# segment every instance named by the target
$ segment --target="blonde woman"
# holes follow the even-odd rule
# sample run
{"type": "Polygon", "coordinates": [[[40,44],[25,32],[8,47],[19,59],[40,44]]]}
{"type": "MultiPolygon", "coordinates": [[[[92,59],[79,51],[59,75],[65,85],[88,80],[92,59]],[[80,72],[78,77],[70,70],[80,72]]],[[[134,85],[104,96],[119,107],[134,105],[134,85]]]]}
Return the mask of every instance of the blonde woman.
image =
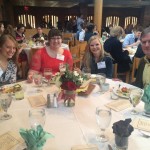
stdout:
{"type": "Polygon", "coordinates": [[[95,35],[96,36],[93,36],[89,39],[86,49],[85,55],[84,55],[81,69],[84,70],[86,68],[88,68],[91,72],[92,74],[105,73],[107,78],[112,78],[113,66],[112,60],[110,56],[104,52],[103,45],[101,41],[99,36],[95,35]]]}
{"type": "Polygon", "coordinates": [[[118,64],[118,72],[123,73],[121,72],[125,72],[129,70],[130,70],[130,65],[128,64],[132,63],[130,57],[128,55],[129,53],[126,49],[125,52],[122,48],[122,43],[120,42],[120,38],[124,35],[124,31],[122,27],[118,26],[116,26],[112,28],[110,32],[110,38],[106,40],[104,44],[104,48],[106,52],[110,53],[110,54],[114,60],[115,61],[113,62],[118,64]]]}

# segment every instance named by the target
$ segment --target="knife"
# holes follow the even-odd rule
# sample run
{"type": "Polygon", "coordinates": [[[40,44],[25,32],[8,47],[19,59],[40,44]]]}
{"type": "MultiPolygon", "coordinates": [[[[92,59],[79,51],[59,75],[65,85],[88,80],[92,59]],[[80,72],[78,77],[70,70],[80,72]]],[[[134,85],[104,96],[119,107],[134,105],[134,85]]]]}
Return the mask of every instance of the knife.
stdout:
{"type": "Polygon", "coordinates": [[[111,146],[111,145],[108,144],[108,148],[109,150],[113,150],[111,146]]]}

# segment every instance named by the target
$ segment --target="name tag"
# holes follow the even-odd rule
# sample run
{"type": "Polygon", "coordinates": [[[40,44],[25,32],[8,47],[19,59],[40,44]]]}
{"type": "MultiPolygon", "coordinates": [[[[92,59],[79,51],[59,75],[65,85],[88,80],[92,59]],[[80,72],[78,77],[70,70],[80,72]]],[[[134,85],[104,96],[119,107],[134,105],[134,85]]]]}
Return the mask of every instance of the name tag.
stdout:
{"type": "Polygon", "coordinates": [[[56,59],[64,61],[64,55],[60,54],[57,54],[57,55],[56,59]]]}
{"type": "Polygon", "coordinates": [[[102,62],[97,63],[97,68],[99,69],[106,68],[106,65],[104,61],[102,62]]]}
{"type": "Polygon", "coordinates": [[[3,73],[3,71],[0,67],[0,78],[3,73]]]}

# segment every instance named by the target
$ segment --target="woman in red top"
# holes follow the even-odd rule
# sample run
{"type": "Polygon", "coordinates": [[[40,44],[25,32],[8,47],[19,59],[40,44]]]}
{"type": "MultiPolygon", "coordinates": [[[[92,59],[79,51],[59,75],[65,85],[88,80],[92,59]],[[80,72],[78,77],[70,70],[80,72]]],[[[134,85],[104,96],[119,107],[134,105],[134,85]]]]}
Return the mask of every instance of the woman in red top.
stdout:
{"type": "Polygon", "coordinates": [[[31,82],[32,80],[32,76],[36,73],[42,73],[43,75],[44,69],[45,68],[51,68],[54,75],[57,72],[59,72],[59,64],[63,62],[69,64],[70,69],[72,69],[73,62],[72,57],[70,51],[66,50],[61,47],[62,41],[62,33],[57,29],[51,29],[48,34],[48,44],[47,46],[43,48],[38,50],[33,56],[31,61],[30,68],[28,75],[28,81],[31,82]]]}

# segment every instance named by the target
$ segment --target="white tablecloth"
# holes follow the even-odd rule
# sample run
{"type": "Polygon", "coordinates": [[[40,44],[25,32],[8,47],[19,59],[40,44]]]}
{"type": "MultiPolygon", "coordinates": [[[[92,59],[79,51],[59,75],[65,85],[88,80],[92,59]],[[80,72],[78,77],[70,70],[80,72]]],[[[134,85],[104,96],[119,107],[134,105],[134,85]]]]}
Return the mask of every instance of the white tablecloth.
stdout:
{"type": "MultiPolygon", "coordinates": [[[[106,131],[106,134],[109,138],[109,142],[104,143],[102,144],[96,141],[96,135],[99,131],[98,127],[96,123],[95,112],[97,105],[103,108],[105,104],[112,101],[110,98],[110,90],[101,95],[97,93],[98,89],[98,85],[88,97],[77,96],[75,106],[70,108],[65,106],[64,108],[63,103],[59,103],[59,108],[49,108],[44,107],[46,111],[46,122],[44,128],[47,132],[52,133],[55,137],[47,141],[44,147],[44,150],[71,150],[72,145],[77,145],[86,144],[90,143],[95,144],[98,146],[100,150],[108,150],[107,144],[109,143],[114,147],[114,135],[112,130],[112,126],[114,122],[130,117],[134,118],[134,116],[131,116],[129,112],[132,108],[129,108],[123,111],[119,112],[112,111],[112,118],[111,123],[109,127],[106,131]]],[[[28,113],[31,108],[27,98],[31,95],[36,95],[35,89],[36,89],[34,85],[25,83],[26,90],[25,95],[25,99],[23,100],[13,101],[8,111],[12,116],[11,120],[0,121],[0,135],[10,130],[14,130],[14,131],[18,132],[20,128],[28,128],[30,127],[28,119],[28,113]]],[[[142,137],[136,128],[129,138],[129,143],[128,150],[150,150],[150,139],[142,137]]],[[[53,92],[58,89],[53,85],[50,87],[43,87],[43,95],[46,99],[46,95],[53,92]]],[[[106,79],[109,84],[110,84],[110,88],[115,87],[113,86],[118,86],[119,82],[106,79]]],[[[143,111],[143,102],[141,102],[137,107],[139,111],[143,111]]]]}

